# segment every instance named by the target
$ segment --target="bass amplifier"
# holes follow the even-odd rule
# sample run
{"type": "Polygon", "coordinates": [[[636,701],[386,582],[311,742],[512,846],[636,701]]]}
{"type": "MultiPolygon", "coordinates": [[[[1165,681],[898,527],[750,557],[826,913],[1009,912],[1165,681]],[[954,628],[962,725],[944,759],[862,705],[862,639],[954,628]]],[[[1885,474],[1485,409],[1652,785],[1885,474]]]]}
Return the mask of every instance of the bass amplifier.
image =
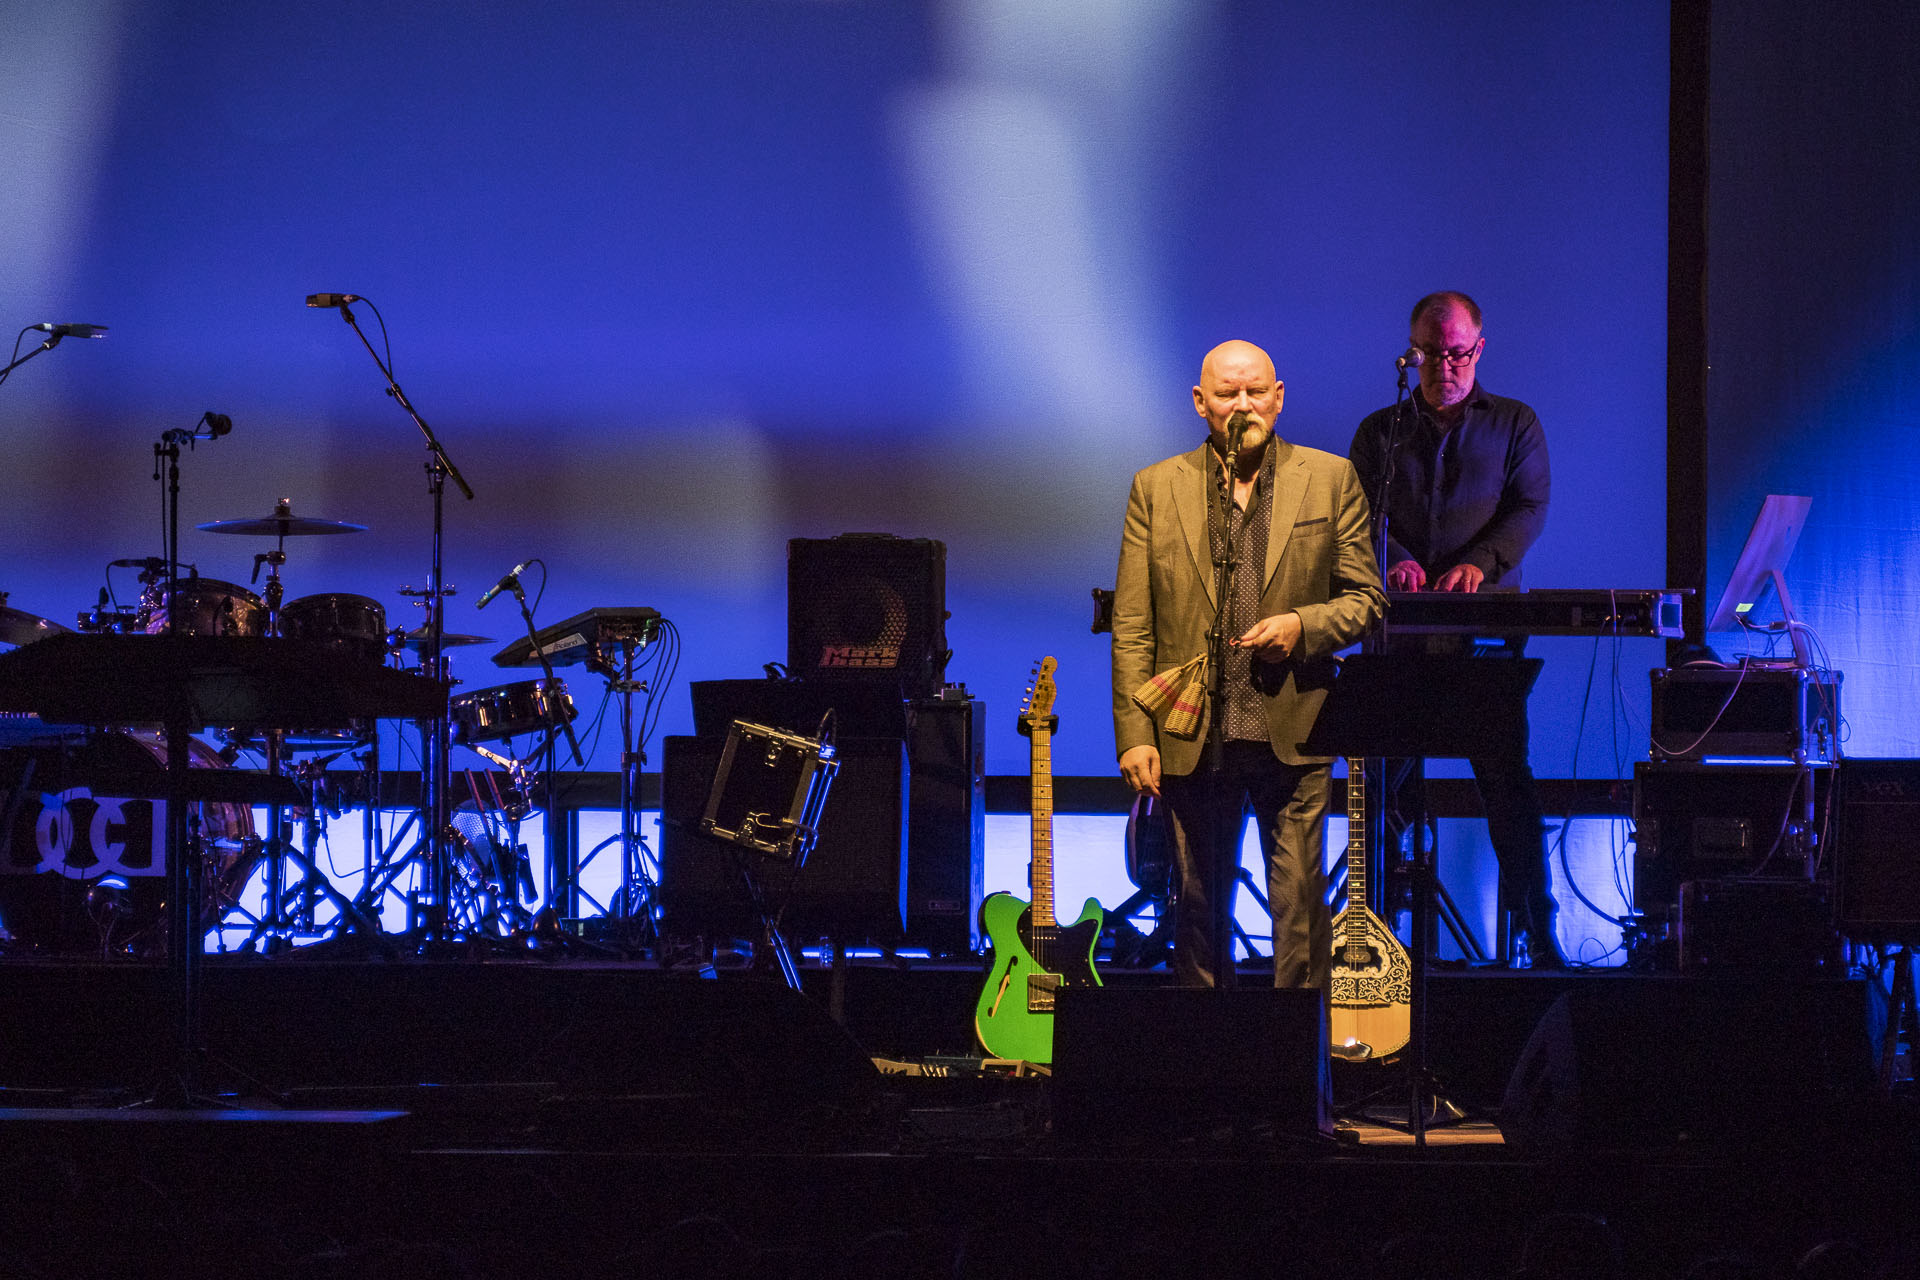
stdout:
{"type": "Polygon", "coordinates": [[[907,698],[929,697],[940,691],[949,654],[945,634],[945,543],[931,539],[907,539],[885,534],[847,534],[828,539],[789,540],[788,583],[788,669],[791,676],[866,680],[895,687],[907,698]]]}

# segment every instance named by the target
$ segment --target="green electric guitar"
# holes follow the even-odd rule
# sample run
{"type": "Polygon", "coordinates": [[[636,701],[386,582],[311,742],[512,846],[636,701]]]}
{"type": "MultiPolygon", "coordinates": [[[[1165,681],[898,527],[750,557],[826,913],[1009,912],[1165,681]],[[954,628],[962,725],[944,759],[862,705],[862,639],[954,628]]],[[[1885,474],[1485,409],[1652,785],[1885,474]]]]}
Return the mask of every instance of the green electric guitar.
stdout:
{"type": "Polygon", "coordinates": [[[981,1045],[994,1057],[1049,1065],[1052,1056],[1055,992],[1063,986],[1100,986],[1092,961],[1104,914],[1097,900],[1088,898],[1076,923],[1063,927],[1055,919],[1053,891],[1053,812],[1050,738],[1057,718],[1053,716],[1055,658],[1043,658],[1020,719],[1020,731],[1029,737],[1032,797],[1031,906],[1006,892],[991,894],[981,906],[981,920],[991,946],[991,968],[976,1007],[975,1029],[981,1045]]]}

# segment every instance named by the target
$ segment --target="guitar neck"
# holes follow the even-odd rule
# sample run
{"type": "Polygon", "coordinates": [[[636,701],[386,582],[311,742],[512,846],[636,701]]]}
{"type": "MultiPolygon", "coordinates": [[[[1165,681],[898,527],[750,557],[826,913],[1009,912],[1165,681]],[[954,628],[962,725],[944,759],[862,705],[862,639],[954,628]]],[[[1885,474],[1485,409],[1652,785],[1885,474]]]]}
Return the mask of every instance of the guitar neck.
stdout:
{"type": "Polygon", "coordinates": [[[1056,924],[1053,879],[1053,807],[1050,731],[1043,721],[1032,725],[1030,735],[1031,808],[1032,812],[1031,861],[1032,920],[1036,926],[1051,927],[1056,924]]]}
{"type": "Polygon", "coordinates": [[[1365,939],[1368,896],[1367,885],[1367,803],[1365,785],[1366,761],[1358,757],[1348,758],[1347,809],[1348,828],[1347,851],[1347,894],[1346,933],[1349,942],[1358,943],[1365,939]]]}

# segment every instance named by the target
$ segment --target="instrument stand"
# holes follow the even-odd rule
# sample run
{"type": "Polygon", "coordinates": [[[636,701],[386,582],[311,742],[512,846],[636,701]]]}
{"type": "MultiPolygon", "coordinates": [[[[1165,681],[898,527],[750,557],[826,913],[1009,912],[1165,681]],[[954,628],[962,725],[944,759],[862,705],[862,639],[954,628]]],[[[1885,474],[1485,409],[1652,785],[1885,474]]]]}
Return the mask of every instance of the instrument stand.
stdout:
{"type": "Polygon", "coordinates": [[[1406,758],[1413,762],[1409,786],[1415,811],[1409,816],[1414,830],[1410,1016],[1410,1037],[1403,1061],[1406,1069],[1407,1128],[1418,1148],[1424,1149],[1428,1098],[1444,1101],[1428,1065],[1425,1017],[1426,978],[1431,953],[1438,873],[1427,834],[1424,761],[1429,758],[1475,756],[1488,744],[1509,740],[1526,718],[1526,699],[1543,663],[1537,658],[1494,663],[1463,657],[1411,654],[1363,653],[1347,658],[1301,751],[1312,755],[1406,758]]]}
{"type": "Polygon", "coordinates": [[[647,692],[646,684],[633,678],[641,642],[629,635],[619,640],[620,660],[618,669],[599,652],[586,665],[606,678],[610,693],[618,694],[621,742],[620,805],[621,889],[612,905],[612,914],[623,920],[641,922],[638,932],[650,939],[654,933],[657,887],[646,865],[646,847],[638,826],[639,778],[645,762],[644,753],[636,748],[633,695],[647,692]]]}
{"type": "MultiPolygon", "coordinates": [[[[1470,965],[1486,965],[1492,958],[1442,881],[1434,884],[1436,917],[1470,965]]],[[[1370,819],[1377,813],[1381,821],[1372,829],[1393,833],[1394,839],[1382,842],[1383,848],[1390,845],[1400,861],[1410,863],[1412,859],[1411,840],[1404,844],[1412,825],[1400,811],[1393,795],[1374,796],[1377,785],[1368,792],[1370,819]]],[[[1406,785],[1407,777],[1403,774],[1383,789],[1394,794],[1406,785]]],[[[1428,817],[1426,834],[1430,840],[1438,837],[1428,817]]],[[[1388,763],[1376,760],[1375,765],[1388,763]]]]}
{"type": "Polygon", "coordinates": [[[761,939],[755,950],[752,967],[757,968],[765,961],[770,962],[783,982],[796,993],[802,991],[800,976],[792,951],[778,927],[778,911],[769,911],[761,885],[750,865],[756,854],[747,848],[729,841],[729,848],[735,870],[745,890],[761,929],[761,939]]]}

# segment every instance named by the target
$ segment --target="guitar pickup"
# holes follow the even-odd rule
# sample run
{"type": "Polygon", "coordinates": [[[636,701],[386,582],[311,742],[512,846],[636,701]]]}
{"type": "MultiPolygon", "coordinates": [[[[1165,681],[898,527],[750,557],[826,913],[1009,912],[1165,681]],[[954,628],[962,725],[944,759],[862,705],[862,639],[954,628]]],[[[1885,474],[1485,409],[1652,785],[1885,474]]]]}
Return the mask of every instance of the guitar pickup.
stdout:
{"type": "Polygon", "coordinates": [[[1058,974],[1043,972],[1029,973],[1027,980],[1027,1008],[1030,1013],[1053,1013],[1055,1006],[1055,994],[1062,983],[1058,974]]]}

